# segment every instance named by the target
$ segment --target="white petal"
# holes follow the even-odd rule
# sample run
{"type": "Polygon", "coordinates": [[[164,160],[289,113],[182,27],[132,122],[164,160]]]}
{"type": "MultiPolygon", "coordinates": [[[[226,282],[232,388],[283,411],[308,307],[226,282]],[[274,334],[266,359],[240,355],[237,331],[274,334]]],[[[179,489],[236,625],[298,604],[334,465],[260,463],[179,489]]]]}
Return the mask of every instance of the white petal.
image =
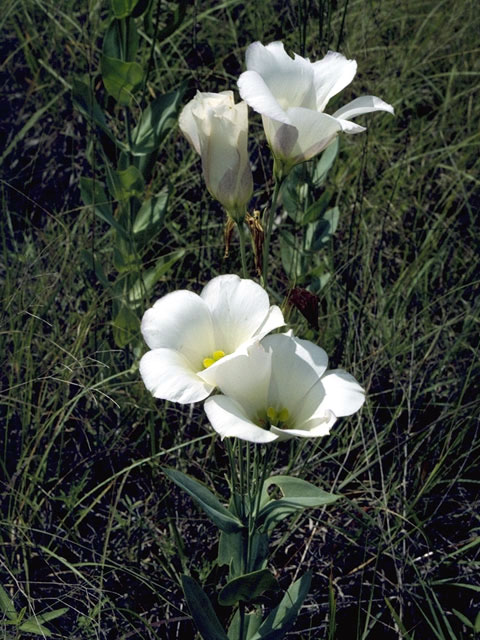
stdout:
{"type": "Polygon", "coordinates": [[[205,399],[214,388],[205,382],[196,375],[187,359],[179,353],[169,349],[161,348],[149,351],[140,359],[140,373],[146,387],[154,397],[184,404],[192,403],[205,399]]]}
{"type": "Polygon", "coordinates": [[[178,290],[159,299],[151,309],[147,310],[142,319],[141,328],[142,334],[146,342],[151,349],[164,347],[181,352],[191,363],[193,369],[201,369],[203,358],[208,357],[215,349],[214,340],[214,336],[212,319],[207,305],[201,297],[187,290],[178,290]]]}
{"type": "Polygon", "coordinates": [[[194,99],[184,107],[179,117],[179,126],[182,132],[197,153],[200,154],[200,142],[198,132],[197,124],[193,116],[194,99]]]}
{"type": "Polygon", "coordinates": [[[291,126],[284,125],[271,121],[266,123],[264,117],[264,125],[267,138],[275,156],[283,159],[290,160],[294,163],[304,162],[324,150],[335,138],[338,132],[342,130],[340,122],[336,119],[326,114],[303,108],[296,107],[288,109],[287,113],[291,126]]]}
{"type": "Polygon", "coordinates": [[[288,118],[284,111],[261,76],[255,71],[246,71],[240,75],[238,82],[238,86],[241,98],[251,107],[259,113],[264,114],[281,122],[288,122],[288,118]]]}
{"type": "Polygon", "coordinates": [[[210,310],[214,325],[216,349],[221,349],[228,354],[232,353],[243,343],[250,340],[264,323],[270,310],[270,305],[268,295],[264,289],[252,280],[242,279],[232,274],[216,277],[207,284],[200,294],[210,310]]]}
{"type": "Polygon", "coordinates": [[[281,327],[285,325],[285,321],[281,310],[277,305],[272,305],[269,310],[266,317],[262,324],[257,330],[254,335],[254,337],[260,339],[275,329],[281,327]]]}
{"type": "Polygon", "coordinates": [[[316,93],[316,107],[318,111],[323,111],[330,98],[338,93],[352,81],[356,73],[357,67],[356,61],[347,59],[340,53],[329,51],[325,57],[321,60],[313,63],[314,77],[314,82],[316,93]]]}
{"type": "Polygon", "coordinates": [[[240,355],[226,356],[210,367],[199,373],[202,379],[209,383],[218,387],[222,393],[233,398],[240,403],[251,418],[255,416],[259,410],[266,410],[271,370],[271,356],[258,341],[249,346],[246,355],[240,355]]]}
{"type": "Polygon", "coordinates": [[[282,42],[274,42],[264,47],[259,41],[249,46],[246,53],[246,65],[248,70],[256,72],[260,75],[279,105],[284,109],[290,106],[300,106],[312,109],[316,109],[316,99],[314,83],[314,73],[313,66],[310,61],[296,54],[293,60],[286,52],[282,42]]]}
{"type": "Polygon", "coordinates": [[[326,369],[328,362],[328,357],[325,351],[313,343],[283,334],[271,335],[262,340],[262,346],[272,354],[272,372],[269,393],[269,404],[277,409],[287,408],[292,417],[296,417],[298,410],[298,405],[303,403],[303,399],[312,386],[316,384],[326,369]]]}
{"type": "Polygon", "coordinates": [[[358,411],[365,401],[365,392],[352,375],[341,369],[330,370],[321,380],[325,390],[326,396],[323,405],[337,416],[348,416],[358,411]]]}
{"type": "Polygon", "coordinates": [[[394,110],[391,105],[374,96],[363,96],[352,101],[338,110],[333,115],[333,117],[348,120],[362,114],[378,111],[385,111],[394,114],[394,110]]]}
{"type": "Polygon", "coordinates": [[[343,132],[349,134],[354,134],[363,132],[367,129],[364,127],[348,120],[345,120],[341,118],[336,118],[336,119],[340,126],[343,132]]]}
{"type": "Polygon", "coordinates": [[[222,438],[227,437],[237,437],[241,439],[256,443],[265,443],[275,441],[278,436],[271,432],[260,428],[249,419],[241,405],[231,398],[222,395],[219,395],[208,398],[204,405],[205,411],[210,422],[215,431],[220,434],[222,438]]]}
{"type": "Polygon", "coordinates": [[[279,436],[279,439],[286,439],[294,437],[301,437],[306,438],[321,437],[329,434],[332,426],[336,422],[336,417],[331,414],[331,417],[323,420],[319,419],[313,419],[302,425],[302,428],[286,429],[279,429],[275,427],[271,427],[271,431],[279,436]]]}

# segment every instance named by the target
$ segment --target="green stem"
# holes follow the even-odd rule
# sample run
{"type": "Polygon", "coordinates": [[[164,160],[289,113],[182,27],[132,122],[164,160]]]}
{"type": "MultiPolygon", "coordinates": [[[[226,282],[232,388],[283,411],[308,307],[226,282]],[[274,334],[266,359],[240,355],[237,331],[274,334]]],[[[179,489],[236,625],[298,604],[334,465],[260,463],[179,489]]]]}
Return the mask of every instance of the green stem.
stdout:
{"type": "Polygon", "coordinates": [[[286,176],[279,172],[276,174],[274,166],[275,183],[271,206],[266,210],[264,220],[264,228],[266,231],[264,239],[263,254],[263,262],[262,281],[264,288],[267,288],[269,257],[271,234],[272,234],[273,224],[279,193],[286,176]]]}
{"type": "Polygon", "coordinates": [[[237,226],[239,235],[240,244],[240,248],[242,267],[242,273],[244,278],[248,278],[248,273],[246,259],[246,246],[244,224],[243,219],[237,222],[237,226]]]}

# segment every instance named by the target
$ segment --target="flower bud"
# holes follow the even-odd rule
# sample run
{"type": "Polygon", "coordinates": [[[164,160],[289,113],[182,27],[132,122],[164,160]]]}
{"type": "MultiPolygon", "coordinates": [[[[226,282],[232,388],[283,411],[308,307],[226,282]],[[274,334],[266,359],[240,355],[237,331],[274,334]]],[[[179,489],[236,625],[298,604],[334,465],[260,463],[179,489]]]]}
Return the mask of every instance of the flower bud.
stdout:
{"type": "Polygon", "coordinates": [[[253,191],[253,180],[247,152],[248,114],[247,104],[243,101],[235,105],[232,91],[225,91],[221,93],[199,93],[183,108],[179,121],[180,129],[197,153],[201,156],[203,173],[208,190],[224,207],[232,218],[237,221],[242,220],[253,191]]]}

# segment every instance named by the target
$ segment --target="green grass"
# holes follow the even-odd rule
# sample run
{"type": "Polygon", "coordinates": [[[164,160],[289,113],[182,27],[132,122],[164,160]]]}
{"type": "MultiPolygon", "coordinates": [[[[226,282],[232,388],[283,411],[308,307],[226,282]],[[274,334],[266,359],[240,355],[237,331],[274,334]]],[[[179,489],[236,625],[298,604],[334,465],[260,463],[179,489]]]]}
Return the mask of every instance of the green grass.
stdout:
{"type": "MultiPolygon", "coordinates": [[[[477,637],[465,620],[474,623],[478,610],[480,527],[478,508],[479,283],[478,255],[480,76],[478,33],[480,25],[476,3],[365,1],[330,3],[200,3],[188,8],[180,27],[155,47],[149,84],[158,94],[188,83],[185,101],[198,89],[212,91],[234,88],[249,42],[283,39],[290,50],[318,59],[331,47],[357,60],[359,71],[353,83],[332,102],[331,112],[357,95],[374,94],[395,105],[395,118],[380,113],[366,118],[368,133],[340,139],[340,154],[327,179],[341,212],[339,228],[322,256],[331,278],[320,294],[320,332],[315,332],[293,311],[289,319],[297,334],[320,343],[331,356],[331,367],[346,367],[367,387],[368,401],[359,415],[337,423],[329,438],[283,446],[276,466],[345,496],[337,505],[299,516],[281,530],[273,547],[272,566],[283,588],[309,567],[315,571],[311,590],[291,637],[367,639],[464,639],[477,637]]],[[[92,251],[109,279],[114,276],[111,232],[81,202],[77,182],[87,173],[96,135],[73,110],[66,86],[83,74],[95,77],[107,11],[96,3],[73,2],[63,10],[49,0],[8,3],[2,19],[2,135],[5,142],[1,168],[2,230],[0,351],[5,354],[1,377],[0,498],[0,582],[25,617],[67,607],[67,614],[44,624],[60,638],[191,638],[195,632],[181,593],[179,574],[189,570],[212,595],[225,574],[212,563],[217,553],[213,525],[161,474],[160,465],[176,466],[224,493],[226,458],[222,443],[212,435],[200,405],[191,409],[154,401],[142,386],[137,367],[141,341],[118,350],[112,341],[111,296],[84,260],[84,249],[92,251]]],[[[223,213],[204,191],[198,160],[176,130],[166,140],[151,183],[152,193],[169,179],[174,188],[164,229],[150,241],[144,256],[146,267],[159,256],[183,247],[187,253],[157,285],[145,308],[166,292],[185,287],[197,290],[216,273],[239,272],[240,262],[235,242],[229,260],[223,260],[223,213]]],[[[251,114],[252,156],[255,162],[255,207],[265,206],[271,190],[271,167],[258,116],[251,114]]],[[[280,261],[278,236],[274,236],[273,282],[281,301],[289,286],[280,261]]],[[[160,16],[162,28],[173,16],[174,3],[166,3],[160,16]]],[[[1,628],[5,636],[16,637],[12,627],[1,628]]],[[[110,117],[121,127],[121,118],[113,110],[110,117]]],[[[301,233],[292,222],[286,222],[294,235],[301,233]]]]}

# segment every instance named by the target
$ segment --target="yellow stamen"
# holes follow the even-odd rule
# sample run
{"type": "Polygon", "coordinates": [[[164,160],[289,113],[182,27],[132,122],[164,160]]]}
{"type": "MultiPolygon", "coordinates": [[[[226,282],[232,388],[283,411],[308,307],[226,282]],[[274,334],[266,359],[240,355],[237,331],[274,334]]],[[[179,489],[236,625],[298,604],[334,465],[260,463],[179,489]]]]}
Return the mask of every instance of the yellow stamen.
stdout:
{"type": "Polygon", "coordinates": [[[277,416],[277,411],[272,407],[268,407],[266,414],[270,421],[273,422],[276,420],[277,416]]]}
{"type": "Polygon", "coordinates": [[[280,422],[284,422],[288,420],[289,416],[289,412],[287,408],[283,408],[279,411],[278,416],[279,423],[280,422]]]}
{"type": "Polygon", "coordinates": [[[214,361],[218,361],[219,360],[225,356],[225,352],[222,350],[218,350],[213,352],[213,357],[214,361]]]}
{"type": "Polygon", "coordinates": [[[207,368],[214,364],[215,360],[212,358],[204,358],[203,363],[204,368],[207,368]]]}

